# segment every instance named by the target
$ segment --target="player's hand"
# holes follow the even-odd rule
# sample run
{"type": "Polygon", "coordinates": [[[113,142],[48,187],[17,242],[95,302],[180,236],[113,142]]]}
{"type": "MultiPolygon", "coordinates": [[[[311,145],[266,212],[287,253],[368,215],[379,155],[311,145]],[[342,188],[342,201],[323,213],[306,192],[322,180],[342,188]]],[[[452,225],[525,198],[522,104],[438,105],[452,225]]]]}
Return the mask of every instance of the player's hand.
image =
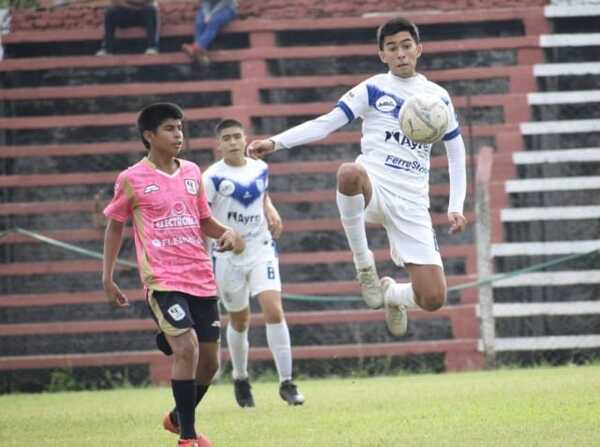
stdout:
{"type": "Polygon", "coordinates": [[[114,281],[112,279],[108,280],[103,280],[103,287],[106,295],[110,303],[116,307],[128,307],[129,303],[127,298],[120,289],[114,281]]]}
{"type": "Polygon", "coordinates": [[[245,242],[243,238],[235,231],[231,229],[227,229],[221,236],[217,241],[217,251],[222,252],[229,251],[233,251],[235,255],[243,252],[245,248],[245,242]]]}
{"type": "Polygon", "coordinates": [[[450,234],[454,234],[462,232],[465,230],[467,224],[467,220],[462,213],[454,212],[449,212],[448,215],[448,219],[450,223],[450,227],[448,233],[450,234]]]}
{"type": "Polygon", "coordinates": [[[264,140],[255,140],[250,143],[247,148],[247,152],[248,156],[255,159],[258,158],[262,158],[270,153],[274,152],[275,146],[274,140],[266,139],[264,140]]]}
{"type": "Polygon", "coordinates": [[[280,216],[277,212],[271,212],[267,214],[268,228],[273,238],[274,239],[278,239],[283,231],[283,225],[282,220],[280,216]]]}

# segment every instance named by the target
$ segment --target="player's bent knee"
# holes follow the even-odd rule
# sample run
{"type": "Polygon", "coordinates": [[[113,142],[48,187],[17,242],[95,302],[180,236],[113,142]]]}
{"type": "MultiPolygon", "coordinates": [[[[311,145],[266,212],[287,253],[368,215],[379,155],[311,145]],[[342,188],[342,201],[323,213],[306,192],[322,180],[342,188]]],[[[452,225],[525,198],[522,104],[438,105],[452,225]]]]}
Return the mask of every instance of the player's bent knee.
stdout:
{"type": "Polygon", "coordinates": [[[430,295],[422,297],[419,297],[419,304],[422,309],[431,312],[438,310],[445,304],[446,299],[445,295],[430,295]]]}
{"type": "Polygon", "coordinates": [[[361,184],[361,175],[362,173],[360,168],[357,164],[353,163],[344,163],[338,168],[337,175],[337,182],[340,188],[340,190],[349,188],[354,189],[358,189],[361,184]]]}
{"type": "Polygon", "coordinates": [[[249,323],[250,322],[246,320],[244,321],[236,321],[232,320],[230,324],[232,325],[233,329],[237,332],[244,332],[248,329],[249,323]]]}

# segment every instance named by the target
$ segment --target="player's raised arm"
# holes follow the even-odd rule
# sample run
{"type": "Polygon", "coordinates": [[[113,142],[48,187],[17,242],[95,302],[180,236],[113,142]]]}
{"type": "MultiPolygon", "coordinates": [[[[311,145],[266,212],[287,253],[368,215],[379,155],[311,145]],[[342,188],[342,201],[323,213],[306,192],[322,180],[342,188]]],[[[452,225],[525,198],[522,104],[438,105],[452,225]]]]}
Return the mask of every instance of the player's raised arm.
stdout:
{"type": "Polygon", "coordinates": [[[261,140],[254,140],[249,144],[247,148],[247,152],[248,156],[255,159],[262,158],[267,155],[275,151],[275,142],[270,139],[265,139],[261,140]]]}
{"type": "Polygon", "coordinates": [[[305,144],[323,139],[333,132],[349,122],[348,115],[337,106],[333,110],[312,120],[307,121],[301,124],[268,139],[262,140],[254,140],[248,146],[247,152],[250,157],[255,158],[261,158],[273,152],[282,148],[289,148],[305,144]]]}

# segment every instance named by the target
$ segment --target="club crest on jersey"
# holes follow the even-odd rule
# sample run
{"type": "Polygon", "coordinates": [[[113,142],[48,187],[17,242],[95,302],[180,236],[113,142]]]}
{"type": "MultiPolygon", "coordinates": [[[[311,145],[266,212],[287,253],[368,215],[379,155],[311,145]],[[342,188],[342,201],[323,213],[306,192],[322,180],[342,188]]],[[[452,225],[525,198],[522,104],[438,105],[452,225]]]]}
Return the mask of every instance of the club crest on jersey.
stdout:
{"type": "Polygon", "coordinates": [[[198,188],[197,183],[195,179],[185,179],[185,185],[187,192],[193,195],[197,195],[198,191],[198,188]]]}
{"type": "Polygon", "coordinates": [[[232,181],[225,179],[221,181],[218,187],[218,192],[224,196],[228,196],[232,195],[235,189],[235,185],[232,181]]]}
{"type": "Polygon", "coordinates": [[[388,95],[382,95],[375,103],[375,108],[381,112],[388,113],[394,111],[398,105],[395,99],[388,95]]]}
{"type": "Polygon", "coordinates": [[[155,184],[151,184],[151,185],[146,186],[144,190],[144,194],[149,194],[160,190],[159,186],[155,184]]]}

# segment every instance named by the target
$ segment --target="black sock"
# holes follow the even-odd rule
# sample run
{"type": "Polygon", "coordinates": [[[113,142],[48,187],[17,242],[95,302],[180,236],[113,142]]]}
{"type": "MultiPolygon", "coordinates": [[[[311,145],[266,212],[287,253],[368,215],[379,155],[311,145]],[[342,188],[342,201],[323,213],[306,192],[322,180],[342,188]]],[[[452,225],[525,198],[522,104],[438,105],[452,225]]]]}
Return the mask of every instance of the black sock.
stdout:
{"type": "Polygon", "coordinates": [[[171,380],[173,395],[175,400],[181,439],[195,439],[197,436],[195,430],[195,413],[196,391],[196,382],[193,380],[171,380]]]}
{"type": "MultiPolygon", "coordinates": [[[[204,385],[197,383],[196,386],[196,401],[195,406],[197,407],[203,398],[207,391],[210,385],[204,385]]],[[[175,426],[179,426],[179,422],[177,413],[177,409],[176,407],[171,410],[169,414],[171,421],[175,426]]]]}
{"type": "Polygon", "coordinates": [[[204,385],[197,383],[196,386],[196,408],[202,400],[208,389],[210,385],[204,385]]]}

